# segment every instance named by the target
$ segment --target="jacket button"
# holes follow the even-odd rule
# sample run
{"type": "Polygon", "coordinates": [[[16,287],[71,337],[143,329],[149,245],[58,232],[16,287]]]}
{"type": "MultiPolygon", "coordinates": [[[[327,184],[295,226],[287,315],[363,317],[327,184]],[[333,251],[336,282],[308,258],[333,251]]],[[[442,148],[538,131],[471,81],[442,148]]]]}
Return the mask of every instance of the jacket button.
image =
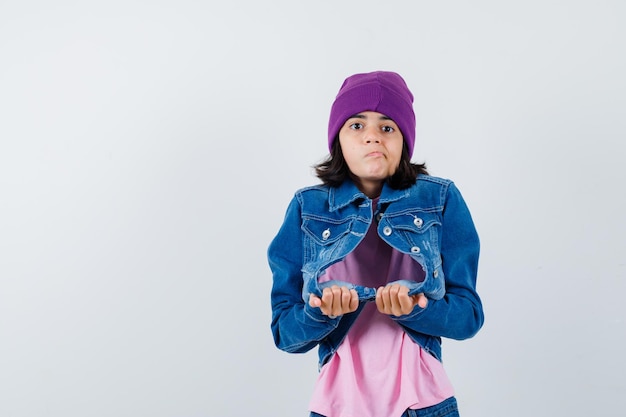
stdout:
{"type": "Polygon", "coordinates": [[[383,233],[384,235],[388,236],[392,234],[392,230],[391,227],[387,226],[385,228],[384,226],[383,233]]]}
{"type": "Polygon", "coordinates": [[[423,224],[423,220],[421,218],[417,217],[415,217],[414,222],[415,226],[419,228],[421,228],[423,224]]]}
{"type": "Polygon", "coordinates": [[[438,270],[435,270],[433,273],[434,278],[437,278],[439,274],[438,270]]]}
{"type": "Polygon", "coordinates": [[[322,232],[322,236],[323,240],[327,240],[330,236],[331,234],[330,229],[327,229],[322,232]]]}
{"type": "Polygon", "coordinates": [[[382,219],[383,215],[382,213],[378,213],[376,217],[376,220],[379,221],[382,219]]]}
{"type": "Polygon", "coordinates": [[[411,248],[411,252],[414,253],[420,253],[420,248],[418,246],[414,246],[411,248]]]}

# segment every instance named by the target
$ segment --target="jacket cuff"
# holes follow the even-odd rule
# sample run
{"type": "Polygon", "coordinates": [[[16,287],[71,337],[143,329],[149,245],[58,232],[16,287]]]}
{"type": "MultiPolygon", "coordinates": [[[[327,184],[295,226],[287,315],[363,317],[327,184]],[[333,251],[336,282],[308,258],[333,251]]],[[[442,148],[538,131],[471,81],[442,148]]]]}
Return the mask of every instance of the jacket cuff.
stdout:
{"type": "Polygon", "coordinates": [[[322,313],[320,307],[312,307],[307,303],[305,306],[305,313],[308,317],[317,322],[333,323],[336,327],[336,323],[340,320],[342,316],[329,316],[322,313]]]}

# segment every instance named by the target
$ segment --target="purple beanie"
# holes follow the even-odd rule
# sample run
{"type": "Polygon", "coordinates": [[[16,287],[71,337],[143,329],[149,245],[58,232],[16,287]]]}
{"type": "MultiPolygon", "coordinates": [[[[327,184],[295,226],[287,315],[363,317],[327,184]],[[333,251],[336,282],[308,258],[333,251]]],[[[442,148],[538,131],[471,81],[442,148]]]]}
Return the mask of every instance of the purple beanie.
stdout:
{"type": "Polygon", "coordinates": [[[342,85],[331,108],[328,129],[328,144],[330,150],[338,133],[347,119],[356,114],[366,111],[373,111],[381,113],[391,118],[399,126],[410,157],[413,153],[416,123],[413,107],[413,96],[402,77],[395,72],[377,71],[368,73],[356,74],[347,78],[342,85]]]}

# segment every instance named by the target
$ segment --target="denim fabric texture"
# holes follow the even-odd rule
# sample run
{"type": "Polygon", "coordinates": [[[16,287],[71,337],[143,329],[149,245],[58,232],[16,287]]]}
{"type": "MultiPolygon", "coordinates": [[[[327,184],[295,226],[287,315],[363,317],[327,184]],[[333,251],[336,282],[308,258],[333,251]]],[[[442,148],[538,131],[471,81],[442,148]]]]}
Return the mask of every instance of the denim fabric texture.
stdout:
{"type": "Polygon", "coordinates": [[[460,193],[452,181],[420,174],[414,186],[404,190],[396,190],[384,185],[378,201],[376,212],[372,214],[372,201],[349,180],[338,187],[312,186],[297,191],[289,205],[282,226],[268,247],[268,261],[273,274],[273,284],[271,292],[272,319],[271,328],[277,348],[293,353],[302,353],[318,346],[320,368],[336,350],[365,304],[374,300],[376,289],[339,281],[318,284],[318,279],[330,265],[342,260],[356,248],[373,222],[380,237],[395,249],[412,257],[424,269],[425,277],[421,283],[404,279],[400,282],[409,287],[409,294],[423,293],[430,299],[426,308],[415,307],[410,314],[392,318],[402,326],[411,339],[441,361],[441,336],[459,340],[471,337],[481,328],[484,318],[481,300],[476,292],[476,281],[479,252],[479,239],[469,211],[460,193]],[[357,311],[334,318],[322,314],[320,309],[309,306],[308,301],[311,293],[321,296],[323,287],[331,284],[344,285],[356,289],[361,302],[357,311]]]}
{"type": "MultiPolygon", "coordinates": [[[[458,409],[458,405],[455,397],[451,397],[436,405],[420,409],[413,410],[411,409],[406,410],[400,417],[460,417],[458,409]]],[[[309,417],[326,417],[315,412],[311,412],[309,417]]]]}
{"type": "Polygon", "coordinates": [[[421,409],[412,410],[410,409],[405,412],[401,417],[459,417],[458,405],[455,397],[450,397],[452,398],[447,399],[440,403],[433,406],[421,409]]]}

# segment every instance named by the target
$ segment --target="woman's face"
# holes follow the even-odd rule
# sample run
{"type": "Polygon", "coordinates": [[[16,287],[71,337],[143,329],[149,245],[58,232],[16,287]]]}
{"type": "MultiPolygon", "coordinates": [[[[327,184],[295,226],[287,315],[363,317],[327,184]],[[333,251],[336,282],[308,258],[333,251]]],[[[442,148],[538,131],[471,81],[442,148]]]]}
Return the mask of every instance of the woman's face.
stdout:
{"type": "Polygon", "coordinates": [[[343,155],[355,181],[361,190],[371,198],[378,196],[382,187],[383,182],[389,177],[394,174],[400,163],[403,146],[403,137],[396,123],[386,116],[378,112],[364,111],[349,118],[339,131],[339,139],[343,155]]]}

